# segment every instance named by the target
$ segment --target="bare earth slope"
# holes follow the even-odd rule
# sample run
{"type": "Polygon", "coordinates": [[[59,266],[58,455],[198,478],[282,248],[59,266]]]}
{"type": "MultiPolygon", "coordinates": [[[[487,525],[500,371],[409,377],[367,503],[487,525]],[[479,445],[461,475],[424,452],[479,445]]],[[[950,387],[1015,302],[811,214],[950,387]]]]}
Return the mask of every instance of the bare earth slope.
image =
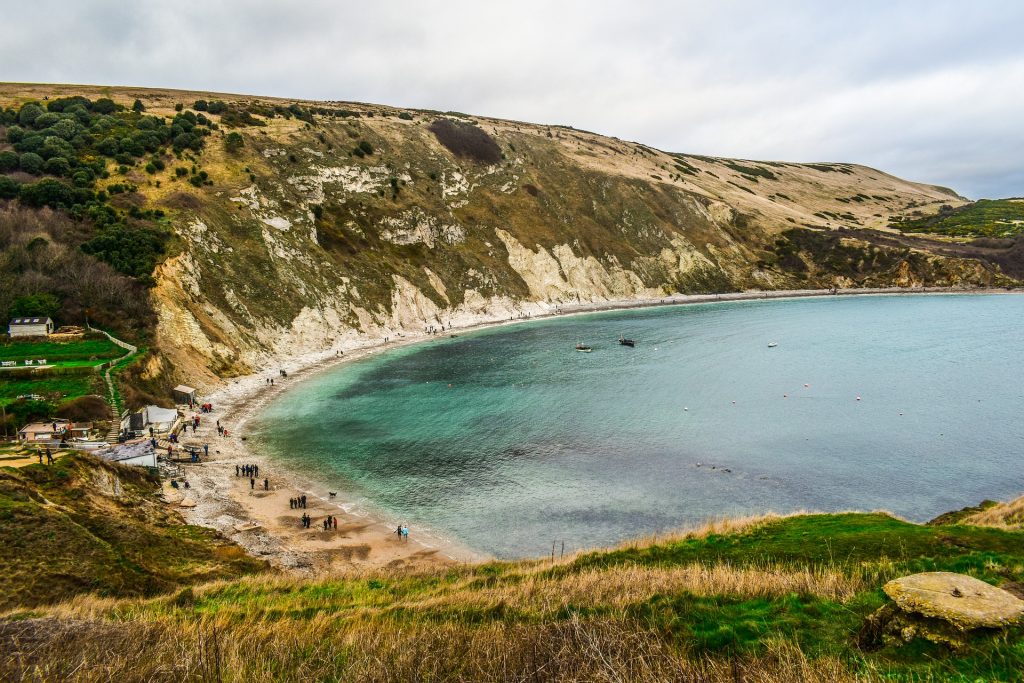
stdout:
{"type": "MultiPolygon", "coordinates": [[[[230,125],[221,114],[206,114],[219,125],[202,152],[168,159],[166,169],[150,174],[136,166],[103,182],[133,183],[137,189],[118,200],[165,211],[176,238],[173,253],[156,270],[159,356],[150,362],[146,374],[212,386],[227,376],[250,372],[285,356],[329,349],[364,336],[377,337],[545,310],[564,302],[652,298],[671,293],[843,286],[999,284],[1011,281],[1000,267],[976,253],[960,254],[942,242],[899,242],[885,230],[890,217],[912,210],[928,213],[965,203],[952,190],[909,182],[863,166],[742,161],[665,153],[645,146],[568,128],[360,104],[297,103],[318,112],[307,119],[253,114],[248,125],[230,125]],[[431,124],[450,119],[456,132],[477,140],[467,148],[441,143],[431,124]],[[228,152],[224,141],[231,132],[242,136],[242,148],[228,152]],[[201,170],[209,184],[188,182],[201,170]]],[[[173,116],[177,102],[190,109],[197,100],[223,100],[237,112],[293,104],[266,98],[130,88],[0,85],[0,104],[65,95],[105,96],[128,105],[138,97],[149,114],[173,116]]]]}

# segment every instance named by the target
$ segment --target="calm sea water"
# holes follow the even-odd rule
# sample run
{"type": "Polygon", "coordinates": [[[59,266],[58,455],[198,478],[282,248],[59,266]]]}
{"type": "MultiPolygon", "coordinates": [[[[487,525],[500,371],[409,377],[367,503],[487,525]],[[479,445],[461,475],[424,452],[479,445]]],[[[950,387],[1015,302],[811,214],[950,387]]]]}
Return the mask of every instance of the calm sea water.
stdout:
{"type": "Polygon", "coordinates": [[[360,505],[500,557],[540,556],[564,539],[567,549],[604,545],[717,517],[766,511],[886,509],[917,521],[988,498],[1007,498],[1024,492],[1024,296],[899,296],[762,301],[626,311],[533,322],[428,342],[345,366],[301,384],[267,408],[254,426],[257,447],[360,505]],[[636,349],[617,345],[620,333],[637,340],[636,349]],[[574,352],[577,340],[593,345],[593,354],[574,352]]]}

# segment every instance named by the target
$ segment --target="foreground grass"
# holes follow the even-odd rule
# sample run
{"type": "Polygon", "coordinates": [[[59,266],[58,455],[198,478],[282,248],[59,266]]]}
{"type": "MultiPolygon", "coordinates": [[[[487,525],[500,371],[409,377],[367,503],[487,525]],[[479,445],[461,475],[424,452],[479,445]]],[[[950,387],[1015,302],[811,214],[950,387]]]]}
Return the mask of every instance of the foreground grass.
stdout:
{"type": "Polygon", "coordinates": [[[7,340],[0,343],[0,361],[22,361],[26,359],[45,359],[52,364],[65,361],[95,361],[116,358],[124,354],[124,350],[103,337],[90,337],[64,342],[7,340]]]}
{"type": "Polygon", "coordinates": [[[184,589],[153,599],[103,599],[86,595],[44,610],[14,612],[0,627],[0,674],[26,679],[291,681],[296,680],[574,680],[645,681],[678,680],[850,680],[861,677],[895,680],[1019,680],[1024,667],[1024,631],[979,634],[965,651],[953,652],[917,641],[900,649],[863,650],[857,639],[865,617],[886,602],[879,586],[891,578],[922,570],[960,571],[1008,587],[1024,579],[1024,532],[962,525],[918,526],[878,512],[760,518],[713,526],[674,538],[579,554],[563,561],[499,562],[414,574],[373,572],[316,581],[264,575],[184,589]]]}

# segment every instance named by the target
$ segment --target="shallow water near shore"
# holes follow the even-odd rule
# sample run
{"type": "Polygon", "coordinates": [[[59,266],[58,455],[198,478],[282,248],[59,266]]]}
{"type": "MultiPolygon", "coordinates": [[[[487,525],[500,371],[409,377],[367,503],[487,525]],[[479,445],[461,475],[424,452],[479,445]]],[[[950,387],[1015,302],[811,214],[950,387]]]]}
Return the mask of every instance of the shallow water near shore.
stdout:
{"type": "Polygon", "coordinates": [[[264,454],[340,493],[339,497],[391,520],[401,520],[502,558],[543,555],[564,541],[566,551],[610,544],[719,517],[770,511],[884,509],[918,521],[989,498],[1007,498],[1023,493],[1024,297],[992,295],[941,296],[844,297],[666,307],[551,319],[446,337],[372,356],[310,378],[273,402],[253,421],[251,442],[264,454]],[[616,344],[620,334],[638,340],[635,349],[616,344]],[[591,354],[572,350],[578,340],[595,347],[591,354]]]}

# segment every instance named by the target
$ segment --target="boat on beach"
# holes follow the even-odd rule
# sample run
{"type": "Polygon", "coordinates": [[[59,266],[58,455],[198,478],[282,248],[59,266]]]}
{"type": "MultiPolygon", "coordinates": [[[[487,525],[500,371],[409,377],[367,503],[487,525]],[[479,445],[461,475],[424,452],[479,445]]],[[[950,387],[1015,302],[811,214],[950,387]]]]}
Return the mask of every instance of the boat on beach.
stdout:
{"type": "Polygon", "coordinates": [[[625,338],[622,336],[619,337],[618,343],[623,346],[634,347],[635,345],[635,341],[631,339],[625,338]]]}
{"type": "Polygon", "coordinates": [[[580,343],[576,343],[575,350],[577,351],[589,353],[593,350],[591,346],[580,343]]]}

